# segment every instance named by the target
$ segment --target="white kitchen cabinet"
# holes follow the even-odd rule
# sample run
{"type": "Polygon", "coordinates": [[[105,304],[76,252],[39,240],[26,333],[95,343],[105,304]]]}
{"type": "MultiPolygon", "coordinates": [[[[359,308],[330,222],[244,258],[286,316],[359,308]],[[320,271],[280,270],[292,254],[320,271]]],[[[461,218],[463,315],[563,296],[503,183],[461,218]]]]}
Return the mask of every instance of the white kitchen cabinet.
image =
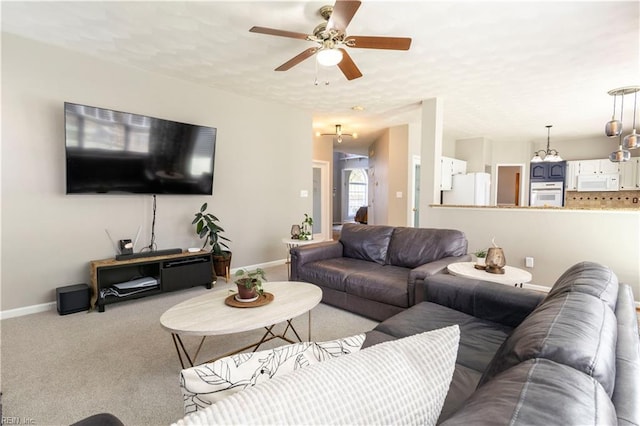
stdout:
{"type": "Polygon", "coordinates": [[[620,169],[620,190],[635,190],[640,189],[640,158],[636,157],[627,162],[623,162],[619,163],[620,169]]]}
{"type": "Polygon", "coordinates": [[[440,190],[452,190],[452,176],[455,174],[465,174],[467,165],[466,161],[448,157],[441,157],[441,181],[440,190]]]}
{"type": "Polygon", "coordinates": [[[567,165],[565,179],[565,190],[572,191],[577,190],[577,181],[579,166],[579,161],[567,161],[566,163],[567,165]]]}
{"type": "Polygon", "coordinates": [[[618,163],[612,162],[608,159],[595,159],[593,160],[578,160],[578,175],[608,174],[615,174],[619,173],[618,163]]]}

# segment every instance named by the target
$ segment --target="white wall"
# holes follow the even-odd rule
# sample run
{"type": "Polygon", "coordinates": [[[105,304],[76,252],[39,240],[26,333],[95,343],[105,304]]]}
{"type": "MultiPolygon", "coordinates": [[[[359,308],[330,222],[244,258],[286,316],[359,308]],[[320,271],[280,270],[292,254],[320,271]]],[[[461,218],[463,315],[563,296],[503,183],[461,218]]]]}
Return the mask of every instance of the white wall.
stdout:
{"type": "Polygon", "coordinates": [[[143,227],[137,248],[149,244],[152,196],[65,195],[64,130],[63,102],[67,101],[216,127],[218,131],[213,196],[157,196],[156,242],[159,249],[201,246],[191,224],[193,215],[205,200],[232,241],[233,267],[284,259],[286,253],[280,239],[312,208],[312,198],[299,198],[300,189],[312,191],[312,120],[310,114],[282,105],[234,95],[218,90],[110,63],[9,35],[2,34],[2,249],[1,259],[2,311],[53,301],[56,287],[88,281],[88,261],[113,257],[114,252],[104,230],[108,228],[114,239],[133,238],[139,225],[143,227]]]}
{"type": "Polygon", "coordinates": [[[504,249],[508,265],[524,268],[524,256],[534,256],[535,267],[528,270],[533,274],[532,284],[551,286],[567,268],[581,261],[594,261],[608,266],[613,269],[620,281],[632,286],[636,301],[640,299],[640,215],[637,211],[577,210],[554,210],[503,208],[467,208],[431,207],[422,226],[455,229],[465,232],[469,243],[469,252],[490,247],[492,238],[504,249]]]}

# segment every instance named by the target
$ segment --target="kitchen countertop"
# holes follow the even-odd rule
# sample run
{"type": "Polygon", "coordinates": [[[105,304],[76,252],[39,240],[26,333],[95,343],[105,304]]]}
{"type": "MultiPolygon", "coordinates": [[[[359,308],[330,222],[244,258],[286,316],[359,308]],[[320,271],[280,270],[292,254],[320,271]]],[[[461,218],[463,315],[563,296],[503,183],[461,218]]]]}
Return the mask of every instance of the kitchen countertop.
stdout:
{"type": "Polygon", "coordinates": [[[450,205],[430,204],[429,207],[446,208],[468,208],[491,209],[510,209],[533,210],[546,210],[569,211],[597,210],[618,211],[640,211],[640,205],[637,207],[631,207],[627,208],[623,207],[589,207],[581,208],[573,207],[573,208],[549,206],[517,206],[509,205],[487,206],[465,205],[450,205]]]}

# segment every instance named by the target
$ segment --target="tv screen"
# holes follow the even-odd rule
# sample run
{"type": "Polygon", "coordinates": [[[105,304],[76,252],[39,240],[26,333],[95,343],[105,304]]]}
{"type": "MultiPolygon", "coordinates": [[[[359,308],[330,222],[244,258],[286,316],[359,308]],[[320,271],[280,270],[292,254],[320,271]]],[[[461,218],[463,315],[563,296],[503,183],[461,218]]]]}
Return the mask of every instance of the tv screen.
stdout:
{"type": "Polygon", "coordinates": [[[212,195],[216,137],[216,128],[178,122],[95,107],[65,102],[66,194],[87,193],[184,194],[212,195]]]}

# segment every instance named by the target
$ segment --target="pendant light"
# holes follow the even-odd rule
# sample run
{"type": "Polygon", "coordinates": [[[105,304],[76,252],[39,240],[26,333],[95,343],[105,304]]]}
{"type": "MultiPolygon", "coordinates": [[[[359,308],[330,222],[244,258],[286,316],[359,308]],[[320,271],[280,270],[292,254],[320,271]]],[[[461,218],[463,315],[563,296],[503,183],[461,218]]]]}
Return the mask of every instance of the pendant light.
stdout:
{"type": "Polygon", "coordinates": [[[534,157],[529,162],[556,162],[563,161],[559,155],[558,151],[554,149],[550,149],[550,129],[553,125],[546,125],[545,127],[548,129],[547,146],[546,150],[539,150],[534,153],[534,157]]]}
{"type": "MultiPolygon", "coordinates": [[[[612,118],[609,122],[606,123],[605,130],[605,134],[609,137],[615,137],[620,135],[622,131],[622,122],[615,118],[616,104],[617,94],[614,94],[614,102],[612,118]]],[[[621,101],[624,102],[624,96],[621,101]]]]}
{"type": "Polygon", "coordinates": [[[614,110],[612,120],[608,122],[605,127],[605,134],[609,137],[613,137],[618,136],[619,142],[618,149],[610,154],[609,159],[613,162],[625,162],[631,160],[631,155],[629,149],[635,149],[640,147],[636,130],[637,102],[637,94],[640,90],[640,86],[628,86],[610,90],[608,94],[614,97],[614,110]],[[623,139],[622,134],[624,107],[624,97],[630,94],[634,94],[633,123],[633,131],[623,139]],[[616,119],[615,114],[616,98],[621,95],[620,120],[616,119]]]}
{"type": "Polygon", "coordinates": [[[626,136],[623,141],[623,147],[627,149],[635,149],[639,147],[638,142],[638,136],[636,132],[636,117],[637,95],[638,91],[634,91],[634,103],[632,133],[626,136]]]}

